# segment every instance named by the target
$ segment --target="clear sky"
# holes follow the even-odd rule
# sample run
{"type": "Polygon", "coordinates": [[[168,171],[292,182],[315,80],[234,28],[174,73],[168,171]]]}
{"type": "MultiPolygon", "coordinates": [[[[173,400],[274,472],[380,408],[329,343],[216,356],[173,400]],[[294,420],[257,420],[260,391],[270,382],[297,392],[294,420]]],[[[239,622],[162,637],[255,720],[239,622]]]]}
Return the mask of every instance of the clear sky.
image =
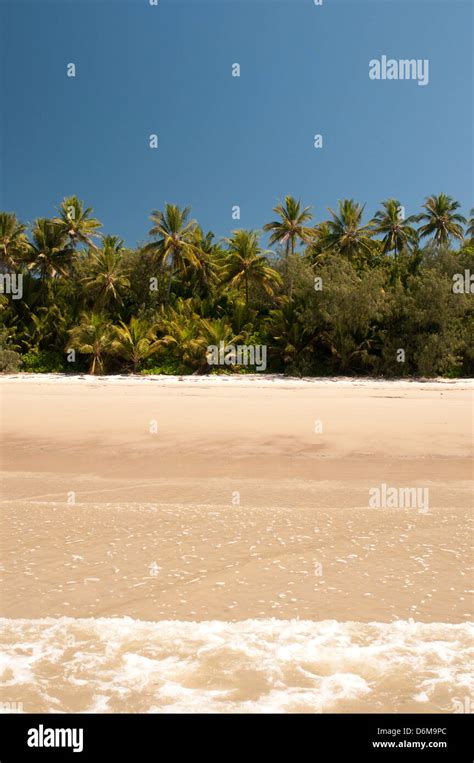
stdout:
{"type": "Polygon", "coordinates": [[[473,74],[472,45],[473,3],[469,0],[324,0],[320,7],[311,0],[159,0],[156,8],[147,0],[62,0],[58,2],[0,0],[1,50],[1,167],[0,206],[28,222],[39,216],[51,216],[65,195],[79,195],[103,222],[104,232],[119,234],[130,246],[147,239],[150,211],[170,202],[190,206],[203,227],[222,237],[237,227],[258,228],[274,216],[271,208],[288,192],[312,207],[317,220],[327,218],[327,206],[335,206],[339,198],[352,197],[367,204],[367,213],[373,213],[381,200],[395,195],[410,214],[418,210],[426,195],[444,192],[461,201],[464,214],[473,204],[473,74]],[[391,59],[429,59],[429,83],[425,87],[411,81],[369,79],[369,61],[384,55],[391,59]],[[232,206],[241,206],[241,221],[231,220],[232,206]],[[158,134],[158,149],[149,148],[149,134],[158,134]],[[323,148],[314,148],[314,134],[323,134],[323,148]],[[67,64],[76,64],[76,78],[67,77],[67,64]],[[240,63],[241,77],[232,77],[232,64],[240,63]]]}

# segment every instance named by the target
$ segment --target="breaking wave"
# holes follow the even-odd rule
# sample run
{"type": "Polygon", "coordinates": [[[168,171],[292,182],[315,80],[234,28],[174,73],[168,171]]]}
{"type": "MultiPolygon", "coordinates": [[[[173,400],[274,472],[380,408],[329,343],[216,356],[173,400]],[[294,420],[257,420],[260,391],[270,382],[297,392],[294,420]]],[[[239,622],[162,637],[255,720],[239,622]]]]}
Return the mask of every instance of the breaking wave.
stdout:
{"type": "Polygon", "coordinates": [[[78,619],[65,617],[35,620],[0,619],[2,651],[0,662],[3,710],[18,703],[24,712],[433,712],[454,712],[456,706],[473,693],[466,666],[473,663],[472,626],[468,624],[419,623],[411,620],[382,623],[258,619],[235,622],[141,621],[128,618],[78,619]]]}

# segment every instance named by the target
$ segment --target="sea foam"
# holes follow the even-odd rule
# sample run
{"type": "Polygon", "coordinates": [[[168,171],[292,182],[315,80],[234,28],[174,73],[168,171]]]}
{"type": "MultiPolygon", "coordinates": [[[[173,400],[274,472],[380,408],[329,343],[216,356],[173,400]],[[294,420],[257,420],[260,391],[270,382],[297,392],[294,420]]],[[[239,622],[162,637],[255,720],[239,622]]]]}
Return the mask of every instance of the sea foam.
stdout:
{"type": "Polygon", "coordinates": [[[0,619],[3,654],[0,664],[3,709],[21,702],[24,712],[439,712],[459,712],[456,708],[471,705],[472,679],[465,667],[473,662],[472,624],[419,623],[412,620],[383,623],[258,619],[235,622],[141,621],[127,618],[78,619],[63,617],[36,620],[0,619]]]}

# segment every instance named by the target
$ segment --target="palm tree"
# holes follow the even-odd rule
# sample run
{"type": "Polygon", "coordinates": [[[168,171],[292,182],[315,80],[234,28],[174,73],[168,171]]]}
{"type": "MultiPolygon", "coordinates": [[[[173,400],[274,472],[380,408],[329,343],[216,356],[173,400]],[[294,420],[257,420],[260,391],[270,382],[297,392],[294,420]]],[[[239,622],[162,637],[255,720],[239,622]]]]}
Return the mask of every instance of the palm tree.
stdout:
{"type": "Polygon", "coordinates": [[[25,232],[26,226],[20,223],[14,213],[0,212],[0,266],[4,269],[11,269],[15,270],[19,268],[28,246],[28,242],[25,232]]]}
{"type": "Polygon", "coordinates": [[[257,321],[258,310],[248,308],[239,295],[237,299],[228,301],[226,309],[226,316],[230,318],[230,321],[233,331],[241,337],[245,342],[254,331],[254,327],[257,321]]]}
{"type": "Polygon", "coordinates": [[[470,215],[468,220],[467,223],[466,235],[472,240],[474,240],[474,209],[473,207],[470,211],[469,215],[470,215]]]}
{"type": "Polygon", "coordinates": [[[164,212],[157,210],[153,211],[150,218],[154,224],[149,234],[157,239],[145,247],[145,251],[151,251],[155,254],[161,269],[164,270],[167,265],[170,269],[170,274],[168,282],[168,296],[170,291],[172,280],[175,270],[183,273],[190,265],[199,269],[199,261],[196,255],[195,234],[197,224],[195,220],[189,220],[190,208],[186,207],[181,209],[176,205],[166,203],[164,212]]]}
{"type": "Polygon", "coordinates": [[[197,293],[201,299],[206,299],[212,292],[218,281],[218,270],[223,257],[223,251],[219,245],[214,240],[214,235],[211,231],[205,235],[200,227],[196,226],[192,238],[194,249],[194,254],[198,262],[197,267],[191,263],[184,269],[183,276],[183,280],[192,284],[193,292],[197,293]]]}
{"type": "Polygon", "coordinates": [[[160,346],[167,350],[168,357],[170,357],[179,363],[183,370],[190,367],[200,371],[207,367],[206,354],[206,342],[203,330],[203,320],[194,310],[193,304],[191,299],[186,300],[178,299],[173,307],[162,307],[162,316],[159,321],[158,327],[162,336],[158,341],[160,346]]]}
{"type": "Polygon", "coordinates": [[[273,210],[281,217],[281,220],[274,221],[264,225],[264,231],[271,232],[269,243],[272,245],[276,243],[284,244],[287,256],[294,254],[296,241],[299,239],[304,242],[308,241],[309,235],[309,230],[304,224],[313,218],[308,207],[302,208],[300,200],[295,200],[291,195],[287,195],[283,204],[279,203],[273,210]]]}
{"type": "Polygon", "coordinates": [[[218,346],[222,342],[226,345],[234,344],[244,339],[245,337],[244,332],[236,333],[228,322],[225,317],[213,320],[203,319],[201,324],[202,332],[206,342],[207,346],[212,345],[218,346]]]}
{"type": "Polygon", "coordinates": [[[441,194],[437,196],[433,195],[428,197],[422,207],[427,211],[417,216],[417,221],[426,223],[418,230],[420,237],[432,236],[437,245],[447,244],[452,236],[457,239],[463,239],[463,233],[462,225],[466,223],[465,218],[455,211],[460,207],[460,203],[445,194],[441,194]]]}
{"type": "Polygon", "coordinates": [[[278,346],[284,364],[290,366],[297,366],[311,351],[313,339],[313,332],[307,330],[304,324],[299,320],[298,309],[288,297],[283,297],[279,303],[278,308],[271,310],[266,321],[269,332],[278,346]]]}
{"type": "Polygon", "coordinates": [[[328,254],[328,249],[325,243],[327,238],[331,232],[328,221],[324,221],[315,225],[310,231],[310,242],[306,252],[306,254],[312,262],[318,257],[323,256],[328,254]]]}
{"type": "Polygon", "coordinates": [[[411,216],[405,219],[400,218],[400,204],[395,198],[391,198],[386,201],[382,202],[383,209],[377,211],[374,217],[374,234],[383,234],[382,242],[383,246],[382,250],[384,254],[394,250],[396,256],[402,251],[408,248],[410,244],[414,245],[417,241],[417,230],[410,224],[417,221],[417,216],[411,216]]]}
{"type": "Polygon", "coordinates": [[[346,256],[352,261],[371,254],[373,246],[372,237],[372,222],[362,225],[362,218],[364,207],[351,199],[346,199],[338,202],[338,214],[329,208],[333,219],[327,222],[327,233],[321,241],[322,246],[324,250],[331,248],[346,256]]]}
{"type": "Polygon", "coordinates": [[[261,286],[270,297],[274,293],[273,286],[282,282],[279,273],[269,266],[265,255],[259,245],[258,234],[252,231],[241,230],[234,231],[231,238],[225,239],[228,246],[223,281],[237,288],[244,287],[246,308],[249,303],[249,288],[251,284],[261,286]]]}
{"type": "Polygon", "coordinates": [[[111,303],[123,304],[122,292],[130,286],[130,282],[125,270],[123,260],[123,242],[117,236],[103,236],[103,246],[99,251],[92,250],[91,254],[90,275],[84,279],[85,285],[91,289],[95,296],[97,307],[103,307],[111,303]]]}
{"type": "Polygon", "coordinates": [[[28,269],[40,277],[43,285],[47,278],[55,278],[59,276],[64,276],[68,273],[72,255],[72,249],[67,246],[66,235],[63,227],[53,220],[45,218],[38,218],[35,222],[32,232],[32,241],[29,245],[26,255],[28,269]]]}
{"type": "Polygon", "coordinates": [[[21,337],[22,341],[31,348],[50,350],[54,348],[60,351],[62,347],[62,344],[67,336],[67,330],[68,322],[61,309],[57,304],[49,304],[46,306],[37,308],[35,312],[30,312],[30,322],[24,326],[21,337]]]}
{"type": "Polygon", "coordinates": [[[74,250],[80,242],[88,246],[93,246],[92,237],[97,236],[97,231],[101,227],[101,223],[96,218],[90,217],[93,210],[89,208],[84,209],[83,202],[79,200],[75,195],[64,199],[59,208],[59,217],[53,219],[57,223],[68,237],[71,246],[74,250]]]}
{"type": "Polygon", "coordinates": [[[102,373],[104,369],[104,358],[106,354],[111,352],[113,339],[113,334],[112,327],[108,320],[103,314],[93,313],[83,313],[80,325],[69,331],[71,341],[67,347],[76,349],[82,354],[91,355],[90,362],[89,373],[94,375],[102,373]]]}
{"type": "Polygon", "coordinates": [[[127,326],[123,321],[119,326],[114,327],[113,331],[114,337],[111,346],[112,352],[129,363],[134,373],[136,373],[141,363],[157,351],[161,345],[156,339],[153,327],[146,321],[133,316],[127,326]]]}

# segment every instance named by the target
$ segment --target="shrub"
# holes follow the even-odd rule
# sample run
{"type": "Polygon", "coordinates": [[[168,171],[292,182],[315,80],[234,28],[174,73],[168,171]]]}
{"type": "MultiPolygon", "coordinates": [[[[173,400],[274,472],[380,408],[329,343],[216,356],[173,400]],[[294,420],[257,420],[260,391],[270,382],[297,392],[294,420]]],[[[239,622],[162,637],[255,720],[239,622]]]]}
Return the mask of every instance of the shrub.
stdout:
{"type": "Polygon", "coordinates": [[[63,354],[58,352],[41,350],[35,351],[33,350],[22,356],[23,368],[24,372],[41,373],[60,373],[71,370],[70,365],[67,363],[63,354]]]}
{"type": "Polygon", "coordinates": [[[18,372],[22,364],[22,360],[20,355],[13,350],[4,349],[0,349],[0,372],[5,373],[14,373],[18,372]]]}
{"type": "Polygon", "coordinates": [[[8,334],[8,330],[2,329],[0,332],[0,372],[5,373],[14,373],[19,371],[22,361],[20,354],[16,352],[10,341],[8,334]]]}

